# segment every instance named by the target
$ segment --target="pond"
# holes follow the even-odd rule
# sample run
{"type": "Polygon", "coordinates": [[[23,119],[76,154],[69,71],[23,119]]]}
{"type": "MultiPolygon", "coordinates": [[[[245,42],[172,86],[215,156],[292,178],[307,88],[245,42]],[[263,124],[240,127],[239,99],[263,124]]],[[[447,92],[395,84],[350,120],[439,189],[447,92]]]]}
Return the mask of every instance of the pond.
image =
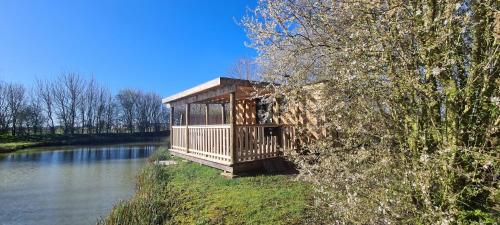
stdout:
{"type": "Polygon", "coordinates": [[[157,144],[135,144],[131,145],[119,145],[66,147],[37,149],[8,154],[0,155],[0,225],[26,225],[30,224],[45,225],[70,224],[74,225],[95,224],[98,218],[106,215],[115,203],[121,200],[126,200],[134,194],[136,181],[135,177],[140,169],[146,162],[146,158],[160,146],[157,144]]]}

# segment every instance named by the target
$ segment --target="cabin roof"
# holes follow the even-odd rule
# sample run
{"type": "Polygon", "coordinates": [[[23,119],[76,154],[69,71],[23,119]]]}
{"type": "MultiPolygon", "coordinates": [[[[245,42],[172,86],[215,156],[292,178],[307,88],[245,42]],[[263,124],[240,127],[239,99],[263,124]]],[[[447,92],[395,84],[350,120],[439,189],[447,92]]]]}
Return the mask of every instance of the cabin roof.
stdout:
{"type": "Polygon", "coordinates": [[[268,83],[263,82],[246,80],[233,78],[223,77],[219,77],[212,80],[201,84],[194,87],[175,94],[165,98],[161,101],[165,104],[181,103],[191,103],[200,102],[206,100],[213,99],[237,90],[238,88],[247,87],[258,87],[256,86],[265,87],[268,83]]]}

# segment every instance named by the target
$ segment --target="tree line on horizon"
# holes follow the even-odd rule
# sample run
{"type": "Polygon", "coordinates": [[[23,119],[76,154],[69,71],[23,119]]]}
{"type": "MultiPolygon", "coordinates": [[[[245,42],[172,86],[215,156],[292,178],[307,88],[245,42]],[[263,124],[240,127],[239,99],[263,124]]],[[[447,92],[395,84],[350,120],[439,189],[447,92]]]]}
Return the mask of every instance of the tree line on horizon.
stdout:
{"type": "Polygon", "coordinates": [[[9,133],[13,136],[33,134],[87,134],[149,132],[157,132],[167,129],[168,111],[161,101],[161,96],[156,93],[127,88],[121,90],[114,96],[107,87],[100,84],[93,78],[87,80],[74,73],[63,74],[52,80],[45,80],[37,79],[33,88],[28,89],[24,85],[0,81],[0,133],[9,133]]]}

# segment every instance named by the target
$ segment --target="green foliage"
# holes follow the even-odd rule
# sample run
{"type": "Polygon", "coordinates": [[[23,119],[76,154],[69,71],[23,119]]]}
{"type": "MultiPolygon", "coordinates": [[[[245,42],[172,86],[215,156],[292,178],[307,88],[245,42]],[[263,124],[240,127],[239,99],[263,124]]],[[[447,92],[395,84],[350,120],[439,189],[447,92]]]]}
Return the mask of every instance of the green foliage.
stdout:
{"type": "Polygon", "coordinates": [[[498,218],[494,217],[492,214],[484,212],[480,210],[476,210],[472,211],[465,211],[461,212],[458,216],[458,221],[456,221],[460,224],[476,224],[489,225],[493,225],[498,223],[498,218]]]}
{"type": "Polygon", "coordinates": [[[167,197],[164,190],[168,181],[170,180],[170,176],[166,170],[156,166],[149,166],[144,169],[139,177],[138,189],[138,193],[135,197],[128,201],[123,201],[115,205],[109,216],[98,223],[103,224],[121,224],[119,225],[132,224],[137,225],[162,224],[166,223],[171,215],[169,213],[173,203],[171,199],[167,197]]]}
{"type": "MultiPolygon", "coordinates": [[[[297,109],[322,119],[315,128],[326,130],[328,134],[326,138],[303,143],[302,149],[288,153],[301,167],[304,179],[312,181],[317,191],[317,209],[332,223],[378,224],[401,223],[407,224],[456,223],[478,222],[498,215],[499,205],[498,197],[500,117],[499,41],[500,33],[499,2],[494,0],[474,1],[461,0],[443,1],[397,1],[261,0],[254,13],[244,19],[243,23],[252,42],[251,46],[257,49],[264,79],[275,84],[275,98],[285,98],[283,110],[297,109]]],[[[312,132],[310,127],[294,124],[300,134],[307,135],[312,132]]]]}
{"type": "MultiPolygon", "coordinates": [[[[99,223],[104,224],[300,224],[307,220],[307,205],[311,197],[309,193],[310,188],[307,184],[293,180],[291,176],[279,175],[259,176],[228,179],[221,176],[219,170],[193,163],[175,159],[180,164],[173,166],[156,166],[152,164],[147,165],[140,174],[137,193],[131,200],[119,203],[114,208],[109,216],[99,223]]],[[[160,150],[153,155],[150,161],[169,159],[168,151],[160,150]]]]}

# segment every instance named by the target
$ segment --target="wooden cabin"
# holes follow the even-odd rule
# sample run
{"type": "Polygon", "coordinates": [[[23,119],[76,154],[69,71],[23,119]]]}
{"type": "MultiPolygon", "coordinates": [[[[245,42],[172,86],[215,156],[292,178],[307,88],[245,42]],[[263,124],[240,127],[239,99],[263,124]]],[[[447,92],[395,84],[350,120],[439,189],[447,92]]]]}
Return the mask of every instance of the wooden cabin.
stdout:
{"type": "Polygon", "coordinates": [[[294,148],[294,133],[291,127],[281,124],[278,112],[279,105],[275,102],[265,102],[262,97],[268,95],[266,83],[222,77],[213,80],[163,99],[163,103],[170,107],[171,144],[170,151],[173,155],[220,169],[230,173],[237,173],[262,167],[264,161],[281,156],[285,150],[294,148]]]}

